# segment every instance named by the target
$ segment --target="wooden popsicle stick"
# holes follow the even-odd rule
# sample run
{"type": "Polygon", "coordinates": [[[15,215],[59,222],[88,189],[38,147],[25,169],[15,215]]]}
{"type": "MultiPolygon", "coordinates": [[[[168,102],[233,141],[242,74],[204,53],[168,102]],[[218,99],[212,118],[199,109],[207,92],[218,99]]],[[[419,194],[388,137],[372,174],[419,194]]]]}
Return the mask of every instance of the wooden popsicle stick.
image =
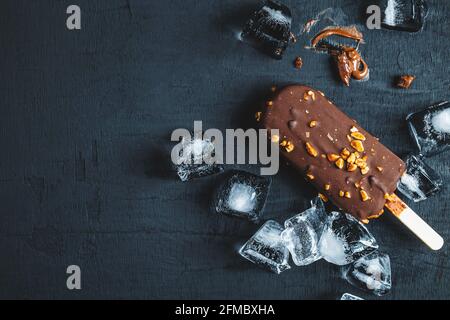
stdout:
{"type": "Polygon", "coordinates": [[[429,247],[433,250],[438,250],[442,248],[444,241],[442,237],[434,230],[421,218],[410,208],[396,195],[392,194],[386,203],[385,206],[393,215],[409,229],[421,240],[429,247]]]}

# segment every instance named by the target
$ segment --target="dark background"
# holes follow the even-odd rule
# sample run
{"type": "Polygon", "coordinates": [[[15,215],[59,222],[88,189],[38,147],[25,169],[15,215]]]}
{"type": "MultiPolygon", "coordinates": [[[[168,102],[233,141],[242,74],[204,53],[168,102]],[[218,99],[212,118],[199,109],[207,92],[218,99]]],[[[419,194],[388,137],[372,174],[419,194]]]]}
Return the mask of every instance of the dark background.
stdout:
{"type": "MultiPolygon", "coordinates": [[[[366,29],[360,18],[368,1],[287,1],[295,15],[294,31],[298,32],[305,21],[327,7],[340,6],[349,17],[349,23],[361,23],[366,39],[362,52],[371,69],[370,81],[345,87],[338,80],[333,64],[327,57],[304,50],[305,38],[290,47],[282,61],[275,61],[236,39],[233,25],[255,7],[256,1],[173,0],[169,1],[117,0],[38,1],[2,0],[0,4],[0,298],[108,298],[335,299],[347,291],[372,300],[376,298],[359,291],[340,279],[336,267],[323,261],[304,267],[296,267],[279,275],[269,273],[242,259],[235,250],[259,228],[241,219],[217,216],[207,210],[212,189],[220,179],[220,175],[182,184],[169,169],[170,134],[174,128],[192,128],[194,120],[202,120],[205,128],[235,128],[248,126],[255,110],[272,85],[293,82],[308,84],[322,91],[400,156],[415,149],[404,120],[407,114],[449,97],[449,1],[429,1],[430,11],[424,32],[418,34],[366,29]],[[69,31],[66,27],[66,7],[74,2],[82,9],[82,31],[69,31]],[[66,287],[66,267],[72,264],[80,265],[82,272],[82,291],[69,291],[66,287]],[[409,91],[393,88],[394,77],[405,73],[415,74],[418,78],[409,91]],[[303,57],[304,67],[298,72],[291,63],[298,54],[303,57]]],[[[431,251],[387,214],[369,226],[383,250],[391,256],[393,289],[384,299],[413,299],[450,298],[450,268],[448,243],[437,253],[431,251]]],[[[292,170],[284,166],[274,180],[264,216],[280,221],[303,210],[314,193],[292,170]]],[[[447,186],[430,200],[410,205],[449,242],[450,238],[449,192],[447,186]]],[[[448,153],[429,159],[429,165],[441,172],[446,183],[450,180],[448,153]]]]}

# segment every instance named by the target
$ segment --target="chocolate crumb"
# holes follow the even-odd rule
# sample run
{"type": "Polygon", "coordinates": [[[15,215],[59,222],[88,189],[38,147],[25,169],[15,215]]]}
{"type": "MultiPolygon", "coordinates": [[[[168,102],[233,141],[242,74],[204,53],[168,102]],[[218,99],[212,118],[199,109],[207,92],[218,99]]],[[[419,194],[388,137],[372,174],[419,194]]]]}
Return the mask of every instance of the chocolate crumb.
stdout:
{"type": "Polygon", "coordinates": [[[295,60],[294,63],[296,69],[301,69],[303,64],[302,58],[298,56],[295,60]]]}
{"type": "Polygon", "coordinates": [[[400,77],[397,84],[397,87],[401,88],[408,89],[411,87],[413,81],[415,80],[415,76],[411,75],[404,75],[400,77]]]}

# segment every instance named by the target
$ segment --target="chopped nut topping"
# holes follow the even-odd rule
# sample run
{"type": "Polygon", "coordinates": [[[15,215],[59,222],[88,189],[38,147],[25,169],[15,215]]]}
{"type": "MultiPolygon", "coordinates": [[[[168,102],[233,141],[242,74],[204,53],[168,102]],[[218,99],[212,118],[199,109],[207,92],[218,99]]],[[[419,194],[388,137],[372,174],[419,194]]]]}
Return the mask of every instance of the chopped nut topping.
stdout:
{"type": "Polygon", "coordinates": [[[366,168],[361,168],[361,174],[365,175],[366,174],[369,172],[369,167],[364,167],[366,168]]]}
{"type": "Polygon", "coordinates": [[[362,222],[360,223],[367,224],[369,223],[369,220],[367,219],[366,219],[359,220],[362,222]]]}
{"type": "Polygon", "coordinates": [[[347,167],[347,171],[351,172],[355,171],[358,167],[357,165],[350,163],[348,163],[347,167]]]}
{"type": "Polygon", "coordinates": [[[286,152],[290,153],[291,152],[294,150],[294,145],[290,144],[289,144],[284,147],[286,152]]]}
{"type": "Polygon", "coordinates": [[[340,159],[336,160],[335,165],[340,169],[342,169],[344,166],[344,160],[342,158],[338,158],[340,159]]]}
{"type": "Polygon", "coordinates": [[[352,133],[360,131],[354,126],[352,126],[350,130],[351,134],[352,133]]]}
{"type": "Polygon", "coordinates": [[[309,180],[314,180],[315,177],[314,176],[312,173],[307,173],[306,175],[309,180]]]}
{"type": "Polygon", "coordinates": [[[356,155],[355,153],[351,153],[349,157],[348,156],[347,161],[350,165],[351,164],[355,163],[356,159],[356,155]]]}
{"type": "Polygon", "coordinates": [[[328,202],[328,196],[327,198],[324,194],[320,193],[318,194],[319,196],[324,202],[328,202]]]}
{"type": "Polygon", "coordinates": [[[345,193],[344,191],[340,190],[339,192],[339,196],[342,197],[344,197],[345,193]]]}
{"type": "Polygon", "coordinates": [[[275,134],[271,136],[271,140],[274,144],[275,143],[279,142],[280,138],[278,135],[275,134]]]}
{"type": "Polygon", "coordinates": [[[310,91],[305,92],[303,97],[306,101],[310,100],[310,97],[314,102],[315,100],[315,93],[313,91],[309,90],[310,91]]]}
{"type": "Polygon", "coordinates": [[[319,91],[318,90],[319,94],[322,94],[320,95],[325,96],[325,94],[323,92],[319,91]]]}
{"type": "Polygon", "coordinates": [[[294,62],[294,65],[296,69],[301,69],[301,68],[303,64],[302,58],[298,56],[298,58],[297,56],[294,62]]]}
{"type": "Polygon", "coordinates": [[[364,152],[364,147],[361,141],[359,140],[354,140],[351,142],[351,146],[356,150],[360,152],[364,152]]]}
{"type": "Polygon", "coordinates": [[[360,184],[357,182],[354,183],[354,184],[356,188],[360,188],[360,184]]]}
{"type": "Polygon", "coordinates": [[[351,136],[350,135],[346,135],[348,141],[351,142],[352,140],[351,136]]]}
{"type": "Polygon", "coordinates": [[[325,184],[324,187],[324,189],[328,191],[329,189],[330,191],[331,185],[329,184],[325,184]]]}
{"type": "Polygon", "coordinates": [[[378,171],[382,172],[383,170],[384,169],[380,166],[378,166],[376,167],[378,171]]]}
{"type": "Polygon", "coordinates": [[[290,141],[288,141],[286,146],[285,149],[288,153],[293,151],[295,147],[294,148],[294,144],[290,141]]]}
{"type": "Polygon", "coordinates": [[[305,134],[305,135],[308,139],[310,136],[310,132],[307,131],[305,134]]]}
{"type": "Polygon", "coordinates": [[[345,197],[350,199],[351,197],[351,196],[350,192],[346,191],[344,197],[345,195],[345,197]]]}
{"type": "Polygon", "coordinates": [[[327,158],[326,154],[321,154],[322,159],[323,158],[327,158]]]}
{"type": "Polygon", "coordinates": [[[327,159],[331,162],[333,162],[340,158],[339,155],[331,153],[329,154],[327,154],[327,159]]]}
{"type": "Polygon", "coordinates": [[[255,118],[257,122],[259,122],[261,118],[262,114],[262,112],[256,112],[255,114],[255,118]]]}
{"type": "Polygon", "coordinates": [[[360,190],[360,193],[362,201],[364,201],[364,202],[371,199],[368,195],[366,191],[362,190],[360,190]]]}
{"type": "Polygon", "coordinates": [[[305,146],[307,151],[311,156],[316,157],[318,156],[318,153],[316,149],[308,142],[306,142],[305,146]]]}
{"type": "Polygon", "coordinates": [[[317,121],[313,120],[309,122],[309,127],[312,128],[316,127],[317,125],[317,121]]]}
{"type": "Polygon", "coordinates": [[[266,106],[269,107],[273,106],[273,101],[270,101],[270,100],[266,102],[266,106]]]}
{"type": "Polygon", "coordinates": [[[347,148],[343,148],[345,149],[342,149],[341,154],[340,152],[341,157],[345,160],[347,160],[348,156],[351,154],[349,150],[347,148]]]}
{"type": "Polygon", "coordinates": [[[367,164],[365,160],[363,159],[357,159],[355,162],[355,163],[358,167],[362,169],[367,167],[367,164]]]}
{"type": "Polygon", "coordinates": [[[366,139],[366,137],[361,133],[357,131],[356,132],[352,132],[351,135],[354,138],[358,140],[365,141],[366,139]]]}

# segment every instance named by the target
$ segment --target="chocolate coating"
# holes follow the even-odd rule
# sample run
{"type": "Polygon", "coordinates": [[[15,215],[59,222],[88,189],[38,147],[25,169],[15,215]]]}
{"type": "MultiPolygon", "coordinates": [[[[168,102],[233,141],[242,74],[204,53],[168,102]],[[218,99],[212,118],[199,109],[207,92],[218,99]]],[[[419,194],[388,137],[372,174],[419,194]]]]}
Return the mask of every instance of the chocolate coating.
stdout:
{"type": "Polygon", "coordinates": [[[405,170],[404,162],[340,110],[319,91],[300,85],[291,85],[275,93],[271,105],[267,104],[266,110],[263,114],[262,124],[267,129],[279,129],[281,146],[284,141],[290,141],[295,147],[289,152],[282,147],[282,153],[296,169],[303,173],[314,186],[337,206],[361,220],[363,220],[379,215],[385,204],[385,193],[390,194],[394,192],[398,181],[405,170]],[[352,153],[356,152],[350,141],[360,141],[365,150],[358,153],[369,169],[367,173],[363,174],[365,170],[346,167],[351,163],[344,160],[344,167],[341,169],[326,157],[331,154],[340,155],[342,150],[346,148],[352,153]],[[364,136],[359,140],[349,135],[357,129],[364,136]],[[365,191],[369,198],[364,201],[361,192],[365,191]],[[307,142],[313,149],[308,151],[306,147],[307,142]],[[315,125],[311,127],[311,121],[315,121],[315,125]]]}

